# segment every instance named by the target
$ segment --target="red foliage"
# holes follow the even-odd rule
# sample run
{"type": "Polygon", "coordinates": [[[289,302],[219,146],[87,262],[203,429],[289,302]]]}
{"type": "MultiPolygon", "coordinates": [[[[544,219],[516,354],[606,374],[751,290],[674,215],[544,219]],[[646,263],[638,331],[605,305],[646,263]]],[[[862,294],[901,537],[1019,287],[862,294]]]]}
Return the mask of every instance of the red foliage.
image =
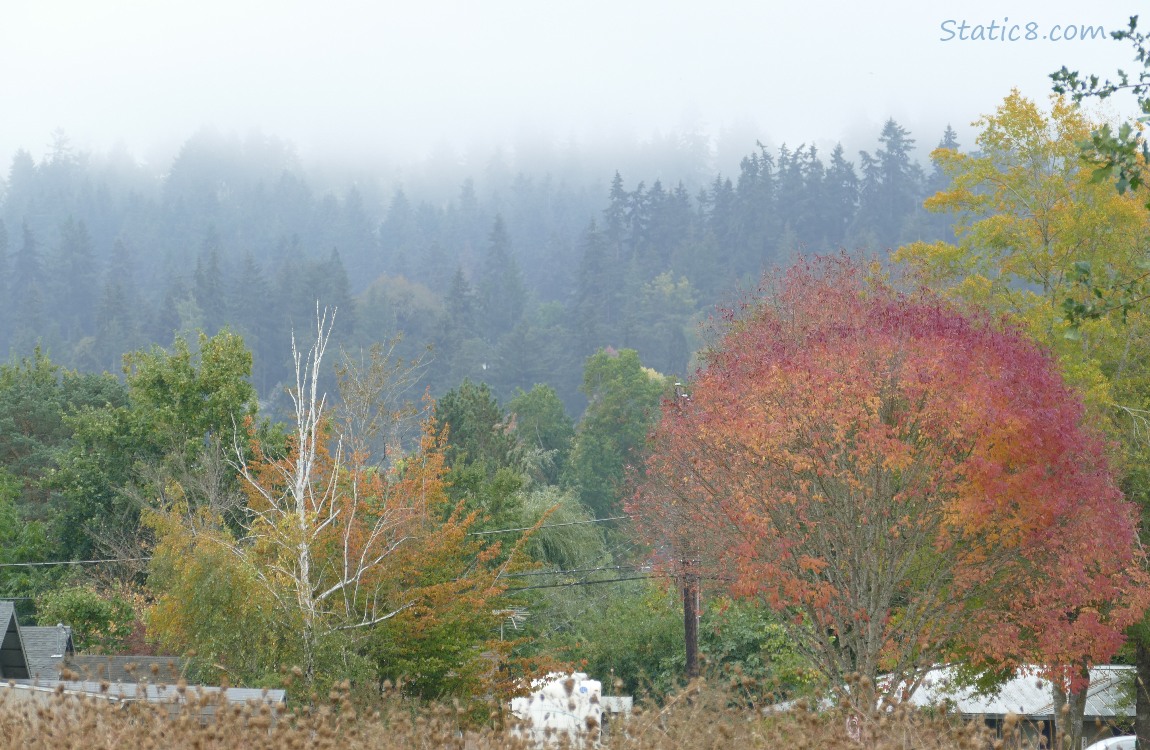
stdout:
{"type": "Polygon", "coordinates": [[[696,558],[714,575],[727,577],[736,593],[764,598],[803,624],[795,630],[831,679],[856,671],[908,675],[957,655],[977,664],[1062,664],[1106,660],[1122,642],[1121,629],[1139,614],[1147,599],[1135,572],[1134,513],[1114,484],[1099,436],[1083,425],[1082,403],[1063,383],[1050,357],[1016,329],[958,310],[926,292],[905,295],[871,279],[857,263],[840,257],[798,265],[776,279],[775,290],[741,316],[730,316],[727,331],[693,384],[690,397],[666,404],[647,469],[649,479],[629,509],[653,542],[671,547],[670,558],[696,558]]]}

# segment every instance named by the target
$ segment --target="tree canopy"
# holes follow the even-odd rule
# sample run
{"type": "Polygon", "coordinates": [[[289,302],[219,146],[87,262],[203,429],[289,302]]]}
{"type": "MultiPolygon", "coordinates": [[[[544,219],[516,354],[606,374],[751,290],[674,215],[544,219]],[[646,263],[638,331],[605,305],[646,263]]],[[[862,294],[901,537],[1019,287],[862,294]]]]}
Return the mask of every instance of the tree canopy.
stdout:
{"type": "Polygon", "coordinates": [[[878,689],[891,692],[935,664],[960,654],[975,665],[1067,664],[1108,659],[1123,642],[1122,629],[1140,615],[1134,511],[1116,487],[1099,436],[1082,423],[1082,402],[1063,382],[1053,361],[1016,329],[958,309],[927,293],[900,294],[846,258],[826,258],[799,265],[774,278],[761,299],[729,323],[685,399],[664,403],[662,421],[655,429],[647,482],[630,507],[664,559],[725,580],[740,595],[764,600],[788,616],[792,636],[834,686],[853,673],[891,676],[878,689]]]}

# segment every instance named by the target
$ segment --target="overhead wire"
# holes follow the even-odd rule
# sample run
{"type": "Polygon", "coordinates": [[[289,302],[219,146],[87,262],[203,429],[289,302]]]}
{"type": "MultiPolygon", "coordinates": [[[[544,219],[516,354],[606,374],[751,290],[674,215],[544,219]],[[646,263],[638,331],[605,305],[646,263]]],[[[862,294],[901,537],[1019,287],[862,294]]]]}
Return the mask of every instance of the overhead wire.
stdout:
{"type": "Polygon", "coordinates": [[[535,570],[513,573],[500,574],[499,578],[509,578],[535,576],[550,575],[568,575],[576,573],[584,573],[611,570],[626,570],[643,569],[644,566],[636,565],[625,565],[602,566],[589,568],[580,568],[552,570],[535,570]]]}
{"type": "Polygon", "coordinates": [[[543,584],[520,587],[509,587],[505,591],[521,591],[537,589],[556,588],[569,588],[627,581],[644,580],[655,578],[661,578],[672,577],[671,574],[650,574],[639,576],[614,578],[612,579],[590,580],[574,581],[561,583],[543,584]]]}
{"type": "Polygon", "coordinates": [[[507,533],[555,528],[578,525],[594,524],[626,519],[630,519],[632,517],[625,515],[614,517],[566,522],[554,524],[547,524],[537,527],[531,526],[492,530],[488,530],[473,532],[469,532],[467,536],[477,536],[507,533]]]}
{"type": "MultiPolygon", "coordinates": [[[[84,560],[69,560],[30,562],[0,563],[0,568],[52,566],[57,565],[76,565],[129,562],[151,561],[151,556],[145,557],[92,559],[84,560]]],[[[628,519],[632,517],[624,515],[614,517],[567,522],[555,524],[549,524],[537,527],[532,526],[470,532],[467,536],[478,536],[517,532],[555,528],[578,525],[594,524],[628,519]]]]}
{"type": "Polygon", "coordinates": [[[79,565],[109,563],[130,562],[149,561],[153,558],[148,557],[118,558],[92,559],[86,560],[53,561],[0,563],[0,568],[27,567],[54,566],[59,565],[79,565]]]}

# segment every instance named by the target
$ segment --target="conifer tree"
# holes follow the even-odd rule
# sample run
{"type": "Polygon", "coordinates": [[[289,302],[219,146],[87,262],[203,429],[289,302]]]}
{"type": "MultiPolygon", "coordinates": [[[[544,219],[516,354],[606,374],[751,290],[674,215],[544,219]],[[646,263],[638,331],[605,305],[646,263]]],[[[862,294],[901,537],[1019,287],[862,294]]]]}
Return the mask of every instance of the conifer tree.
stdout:
{"type": "Polygon", "coordinates": [[[222,328],[228,318],[227,299],[221,267],[221,240],[215,228],[210,227],[205,237],[195,266],[193,292],[194,298],[203,316],[203,325],[208,334],[214,334],[222,328]]]}
{"type": "Polygon", "coordinates": [[[478,288],[480,306],[483,314],[484,324],[481,337],[494,344],[499,337],[511,330],[522,318],[526,302],[526,290],[520,270],[512,252],[506,226],[501,216],[496,216],[484,257],[478,288]]]}
{"type": "Polygon", "coordinates": [[[873,156],[861,151],[860,158],[863,168],[863,185],[860,197],[859,224],[861,230],[870,232],[882,248],[891,248],[900,241],[904,222],[920,203],[923,177],[921,168],[911,160],[915,142],[907,130],[892,119],[887,120],[879,137],[880,147],[873,156]]]}
{"type": "Polygon", "coordinates": [[[832,247],[840,247],[847,242],[848,231],[855,218],[858,207],[859,193],[859,181],[852,162],[846,160],[842,144],[838,143],[832,151],[830,165],[825,177],[826,189],[825,199],[829,218],[827,229],[827,242],[832,247]]]}
{"type": "Polygon", "coordinates": [[[253,381],[259,393],[266,393],[274,384],[272,363],[275,359],[274,350],[282,343],[274,340],[275,323],[272,317],[274,311],[268,304],[271,294],[271,287],[254,257],[249,251],[244,257],[229,291],[232,315],[230,323],[243,337],[246,344],[253,353],[253,381]]]}
{"type": "Polygon", "coordinates": [[[10,326],[9,291],[9,268],[8,235],[4,222],[0,219],[0,354],[7,353],[8,337],[8,331],[10,326]]]}
{"type": "Polygon", "coordinates": [[[616,297],[615,284],[611,281],[613,274],[609,266],[607,246],[604,236],[593,220],[585,232],[574,303],[576,346],[578,353],[583,356],[588,356],[610,339],[614,331],[616,320],[620,313],[621,300],[616,297]]]}
{"type": "Polygon", "coordinates": [[[135,284],[133,266],[133,257],[127,245],[121,240],[117,240],[113,249],[96,309],[95,321],[96,357],[109,372],[118,372],[122,355],[143,346],[142,322],[150,317],[141,310],[143,303],[135,284]]]}
{"type": "Polygon", "coordinates": [[[60,241],[54,262],[55,269],[51,276],[52,282],[49,286],[62,341],[73,343],[93,333],[93,321],[96,303],[93,279],[96,275],[90,237],[84,222],[69,217],[60,226],[60,241]]]}
{"type": "Polygon", "coordinates": [[[23,240],[20,248],[14,257],[10,299],[11,351],[17,355],[28,356],[38,345],[50,347],[52,341],[48,328],[48,318],[46,313],[47,299],[44,273],[37,240],[28,224],[24,223],[22,228],[23,240]]]}

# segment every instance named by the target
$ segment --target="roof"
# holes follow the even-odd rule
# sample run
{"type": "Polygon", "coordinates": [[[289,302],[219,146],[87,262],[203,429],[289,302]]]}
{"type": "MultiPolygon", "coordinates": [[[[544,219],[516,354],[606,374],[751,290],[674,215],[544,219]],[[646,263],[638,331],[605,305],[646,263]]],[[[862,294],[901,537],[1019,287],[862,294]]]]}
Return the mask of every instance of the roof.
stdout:
{"type": "Polygon", "coordinates": [[[0,600],[0,686],[18,688],[26,695],[43,693],[45,689],[103,697],[111,701],[141,701],[176,704],[189,695],[214,696],[222,693],[231,704],[262,703],[284,703],[286,691],[252,688],[224,688],[205,686],[177,686],[185,667],[184,660],[168,656],[129,655],[125,656],[75,655],[71,628],[63,625],[19,627],[12,601],[0,600]],[[68,667],[84,680],[61,680],[61,667],[68,667]]]}
{"type": "Polygon", "coordinates": [[[182,689],[173,685],[112,684],[107,682],[51,680],[45,681],[20,680],[0,684],[0,689],[7,687],[12,689],[45,691],[50,693],[59,691],[67,694],[97,696],[116,702],[145,701],[149,703],[160,703],[175,704],[183,702],[189,696],[218,696],[222,692],[228,703],[243,705],[254,703],[280,704],[285,701],[286,691],[282,689],[224,688],[205,686],[188,686],[182,689]]]}
{"type": "Polygon", "coordinates": [[[154,684],[174,683],[183,676],[185,665],[184,659],[169,656],[119,655],[72,655],[63,664],[82,679],[89,680],[105,680],[118,683],[134,683],[145,681],[154,684]]]}
{"type": "Polygon", "coordinates": [[[55,626],[21,626],[19,630],[25,653],[29,677],[35,679],[56,679],[60,676],[59,671],[66,656],[74,653],[71,627],[62,625],[55,626]]]}
{"type": "Polygon", "coordinates": [[[7,679],[27,679],[29,675],[28,666],[16,617],[13,603],[9,601],[0,601],[0,664],[0,677],[7,679]]]}
{"type": "Polygon", "coordinates": [[[285,702],[286,691],[282,689],[236,688],[227,688],[193,685],[186,686],[125,683],[112,683],[89,681],[69,681],[57,680],[37,684],[42,687],[53,688],[61,685],[64,691],[77,693],[103,695],[124,701],[133,701],[144,700],[151,703],[172,703],[181,702],[186,695],[218,696],[222,691],[228,703],[242,705],[251,702],[276,704],[285,702]]]}
{"type": "MultiPolygon", "coordinates": [[[[911,702],[918,706],[934,705],[945,702],[952,706],[960,713],[970,715],[1001,716],[1017,714],[1034,719],[1053,719],[1054,712],[1051,682],[1036,676],[1033,672],[1016,676],[1002,685],[995,695],[980,695],[972,688],[954,686],[954,672],[949,668],[937,668],[928,673],[921,686],[911,697],[911,702]]],[[[1125,665],[1104,665],[1091,668],[1084,718],[1099,719],[1134,716],[1134,706],[1129,685],[1135,667],[1125,665]]]]}

